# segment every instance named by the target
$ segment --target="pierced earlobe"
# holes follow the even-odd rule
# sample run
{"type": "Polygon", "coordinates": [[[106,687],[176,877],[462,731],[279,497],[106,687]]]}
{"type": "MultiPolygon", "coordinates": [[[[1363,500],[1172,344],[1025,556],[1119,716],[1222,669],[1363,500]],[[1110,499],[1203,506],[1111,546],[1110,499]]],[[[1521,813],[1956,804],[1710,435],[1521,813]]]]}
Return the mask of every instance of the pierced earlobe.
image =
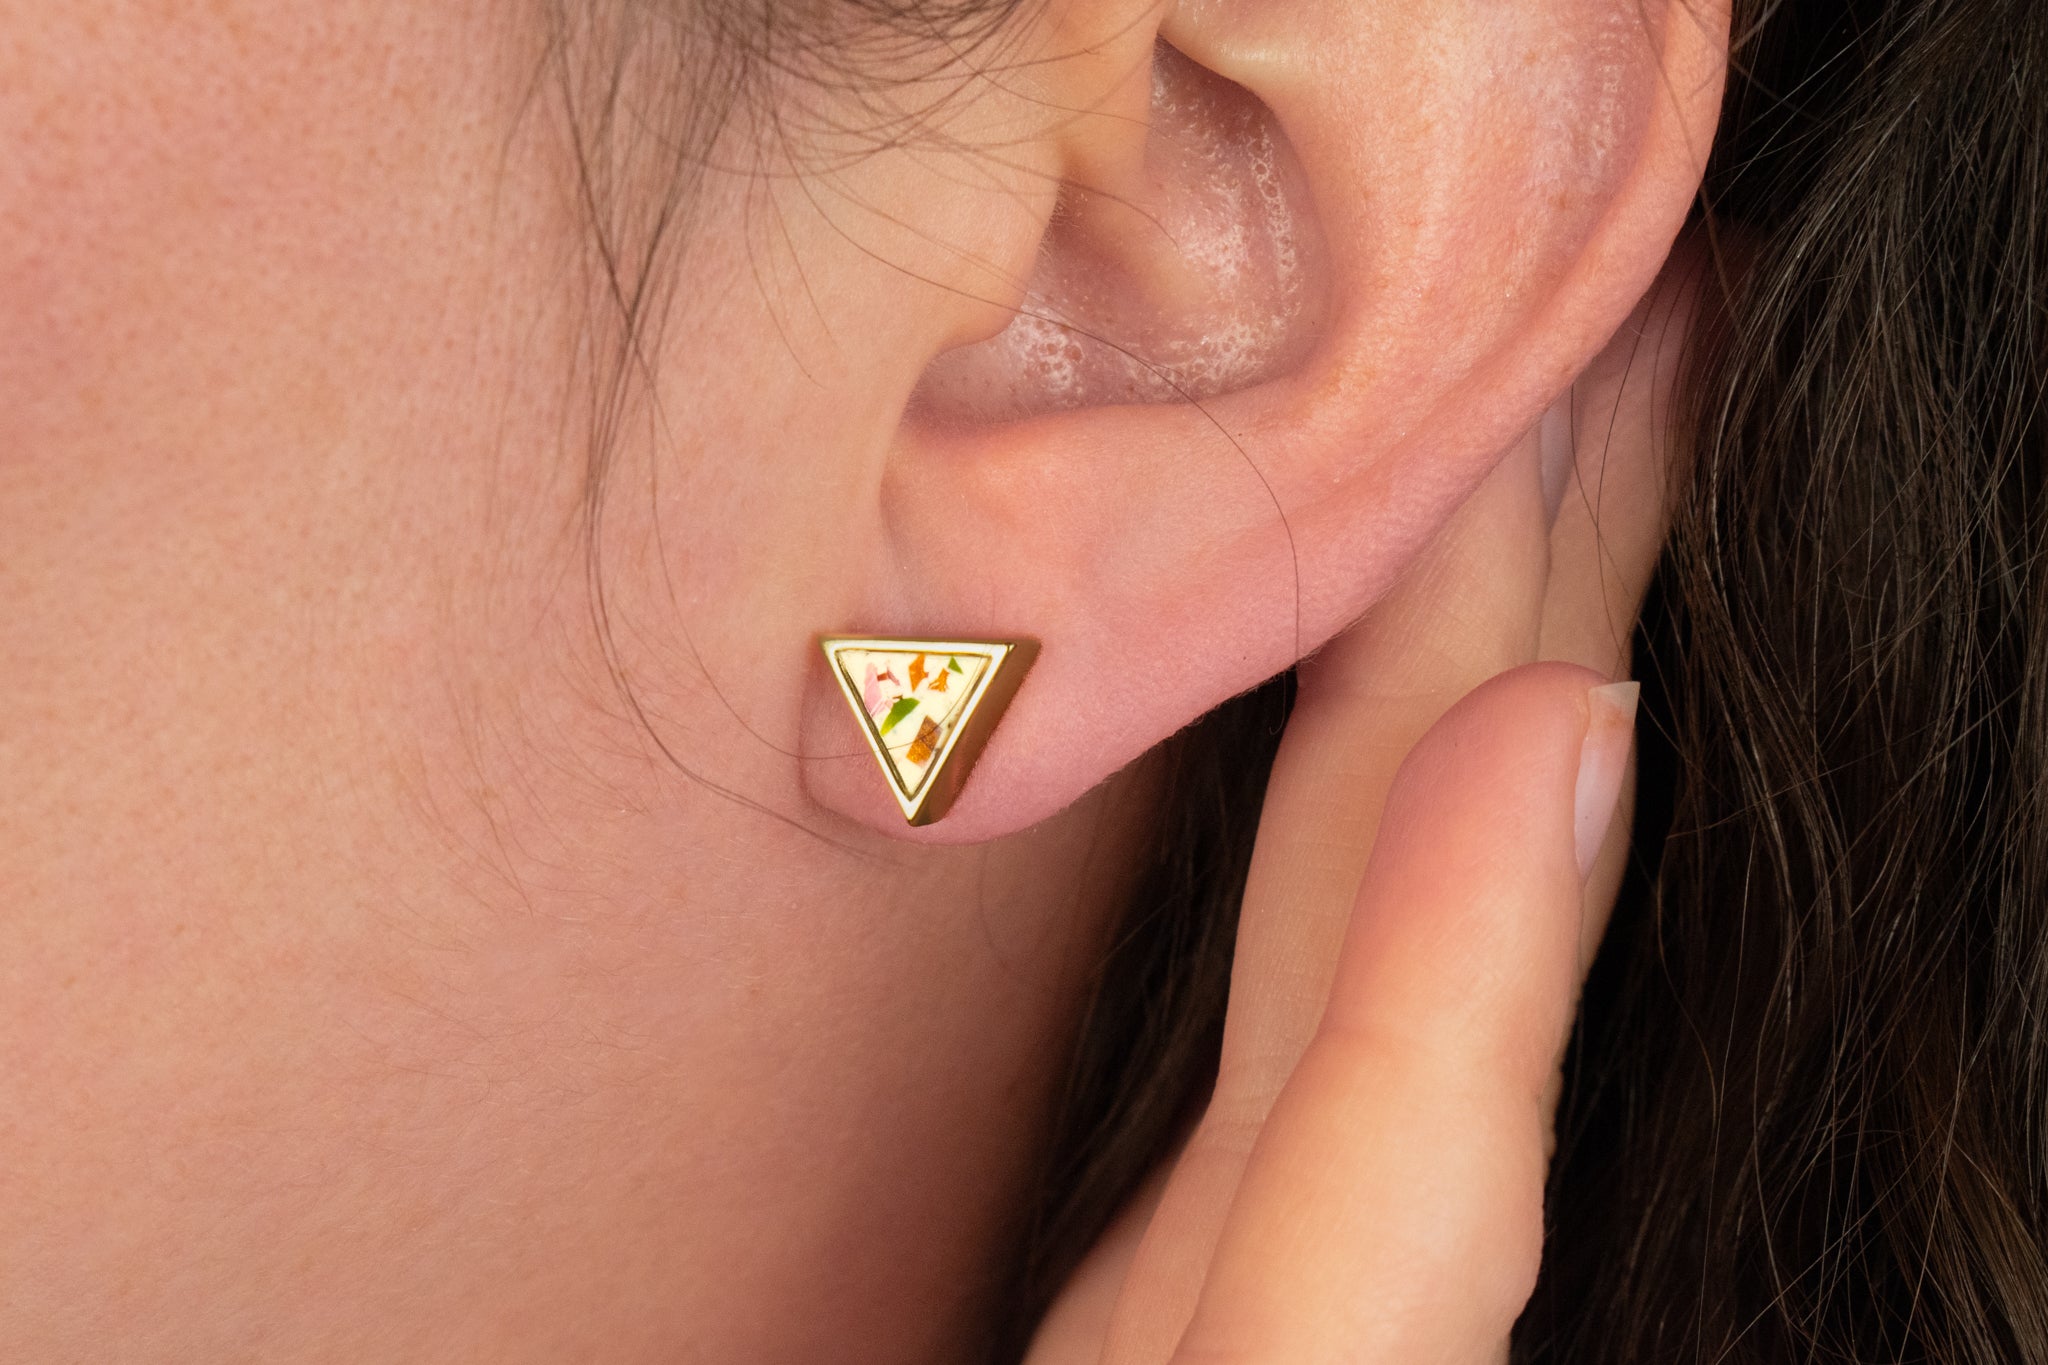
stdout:
{"type": "Polygon", "coordinates": [[[909,825],[922,826],[940,819],[950,807],[1039,651],[1036,640],[952,641],[830,635],[819,641],[829,666],[909,825]]]}

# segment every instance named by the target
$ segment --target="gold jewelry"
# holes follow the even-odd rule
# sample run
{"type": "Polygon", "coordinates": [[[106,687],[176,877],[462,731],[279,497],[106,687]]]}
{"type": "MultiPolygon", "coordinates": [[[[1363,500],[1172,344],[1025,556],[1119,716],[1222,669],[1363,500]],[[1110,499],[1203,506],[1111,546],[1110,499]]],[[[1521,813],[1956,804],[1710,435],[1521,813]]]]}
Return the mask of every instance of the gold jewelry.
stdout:
{"type": "Polygon", "coordinates": [[[1039,652],[1036,640],[950,641],[829,635],[820,641],[828,666],[854,712],[860,728],[910,826],[924,826],[942,817],[954,801],[991,733],[1039,652]]]}

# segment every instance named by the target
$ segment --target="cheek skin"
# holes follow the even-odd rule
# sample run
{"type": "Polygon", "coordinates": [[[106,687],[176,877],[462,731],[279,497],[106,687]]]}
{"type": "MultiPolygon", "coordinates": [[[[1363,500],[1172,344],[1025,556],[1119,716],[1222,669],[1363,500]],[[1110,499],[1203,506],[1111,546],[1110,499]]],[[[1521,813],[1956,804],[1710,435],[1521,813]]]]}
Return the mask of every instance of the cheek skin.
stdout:
{"type": "MultiPolygon", "coordinates": [[[[228,401],[271,391],[277,373],[309,359],[259,341],[288,320],[342,354],[370,320],[393,315],[400,297],[378,292],[400,252],[426,243],[394,241],[410,221],[360,211],[398,192],[436,202],[434,178],[452,170],[432,131],[441,125],[420,66],[447,47],[431,23],[380,25],[340,11],[317,20],[216,6],[205,23],[136,10],[110,16],[85,5],[49,8],[31,20],[22,53],[55,50],[67,59],[62,78],[0,66],[0,85],[15,92],[0,103],[0,145],[6,146],[12,175],[0,175],[0,224],[11,244],[0,260],[0,310],[30,322],[34,345],[0,351],[0,384],[43,400],[30,411],[62,423],[59,397],[78,397],[120,410],[189,408],[196,389],[228,401]],[[406,111],[367,142],[354,109],[363,99],[383,99],[406,111]]],[[[479,73],[459,67],[438,72],[440,85],[476,85],[479,73]]],[[[442,276],[423,267],[414,290],[442,276]]]]}
{"type": "MultiPolygon", "coordinates": [[[[0,145],[0,310],[29,342],[0,346],[0,823],[28,837],[0,840],[0,1147],[0,1265],[29,1271],[0,1290],[0,1357],[88,1359],[109,1341],[157,1359],[326,1358],[905,1360],[959,1358],[963,1267],[991,1264],[1059,1059],[1144,812],[1103,798],[1000,846],[935,856],[825,842],[686,781],[623,710],[595,644],[575,527],[583,468],[554,395],[574,348],[536,325],[578,247],[558,173],[506,155],[516,110],[486,103],[533,67],[495,52],[499,9],[258,0],[204,7],[61,4],[22,15],[1,1],[0,145]]],[[[678,640],[634,649],[686,619],[731,688],[808,659],[861,476],[856,449],[882,384],[815,364],[830,348],[779,326],[816,298],[849,319],[874,316],[856,250],[835,262],[816,248],[778,318],[742,270],[729,308],[684,330],[674,445],[623,454],[607,605],[653,723],[701,772],[778,810],[790,760],[740,730],[678,640]]],[[[865,332],[852,364],[909,344],[865,332]]]]}

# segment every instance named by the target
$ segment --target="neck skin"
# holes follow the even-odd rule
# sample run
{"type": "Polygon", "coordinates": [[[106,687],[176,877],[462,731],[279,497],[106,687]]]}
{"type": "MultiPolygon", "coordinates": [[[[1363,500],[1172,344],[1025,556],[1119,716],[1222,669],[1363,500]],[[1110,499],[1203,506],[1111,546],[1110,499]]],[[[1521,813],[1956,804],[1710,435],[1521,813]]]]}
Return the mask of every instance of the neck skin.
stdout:
{"type": "Polygon", "coordinates": [[[700,340],[703,396],[667,433],[681,454],[666,484],[629,435],[605,498],[609,522],[592,561],[576,384],[566,381],[585,314],[565,298],[579,225],[544,137],[514,136],[537,57],[478,14],[329,3],[247,5],[202,28],[168,10],[0,4],[13,55],[0,57],[0,311],[28,343],[0,349],[0,830],[0,1265],[0,1356],[65,1360],[122,1343],[129,1358],[430,1359],[936,1360],[956,1345],[1030,1164],[1036,1133],[1147,802],[1145,773],[1127,774],[1037,829],[981,848],[908,848],[807,809],[789,757],[794,679],[748,688],[744,641],[849,625],[781,619],[785,575],[830,575],[830,551],[798,536],[813,508],[733,505],[706,450],[742,461],[784,425],[840,418],[758,378],[790,371],[760,328],[700,340]],[[688,552],[654,537],[639,505],[697,497],[688,552]],[[591,564],[610,582],[654,564],[671,597],[593,598],[591,564]],[[664,610],[683,622],[701,658],[650,657],[645,627],[664,610]]]}

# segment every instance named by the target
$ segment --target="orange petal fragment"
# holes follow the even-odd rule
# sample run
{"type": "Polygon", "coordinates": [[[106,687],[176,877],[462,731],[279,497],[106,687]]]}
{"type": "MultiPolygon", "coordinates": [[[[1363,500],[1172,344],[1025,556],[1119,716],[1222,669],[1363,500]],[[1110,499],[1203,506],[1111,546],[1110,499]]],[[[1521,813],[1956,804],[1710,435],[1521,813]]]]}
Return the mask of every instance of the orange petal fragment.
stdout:
{"type": "Polygon", "coordinates": [[[906,758],[913,764],[921,765],[929,761],[941,739],[941,731],[928,715],[922,719],[917,736],[907,751],[906,758]]]}

